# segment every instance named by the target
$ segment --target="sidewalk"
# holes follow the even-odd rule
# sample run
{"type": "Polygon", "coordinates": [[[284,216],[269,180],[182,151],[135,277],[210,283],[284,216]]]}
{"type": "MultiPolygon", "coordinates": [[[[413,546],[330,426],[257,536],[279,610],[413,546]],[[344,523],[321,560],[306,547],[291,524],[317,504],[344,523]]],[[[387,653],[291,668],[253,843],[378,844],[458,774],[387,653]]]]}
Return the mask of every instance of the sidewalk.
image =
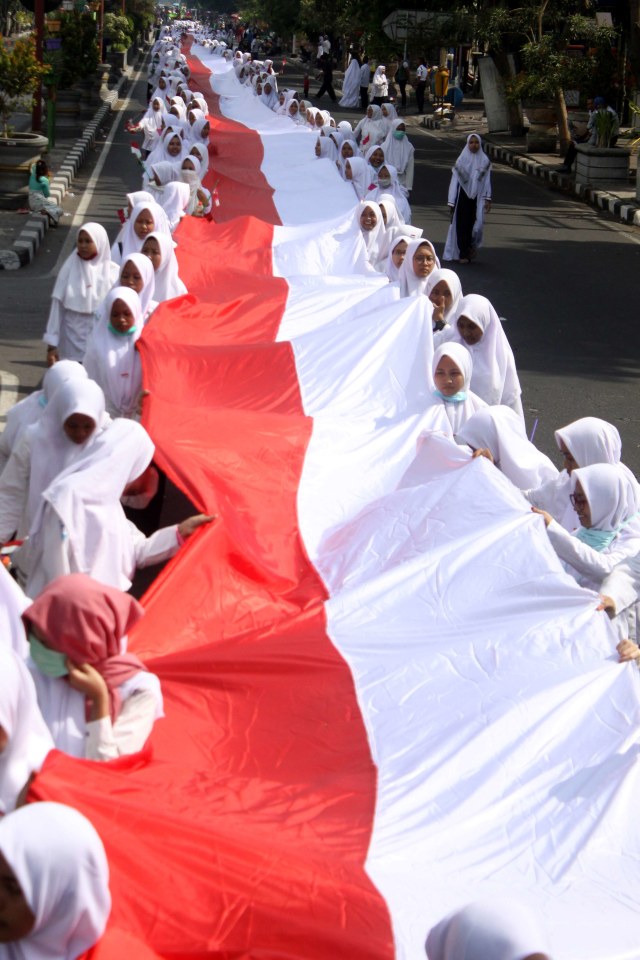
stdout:
{"type": "MultiPolygon", "coordinates": [[[[125,74],[98,108],[90,121],[71,135],[56,137],[56,145],[44,156],[52,172],[50,184],[51,195],[60,206],[64,206],[63,199],[69,193],[79,170],[86,161],[90,152],[103,137],[101,129],[110,127],[114,110],[122,85],[129,82],[129,76],[125,74]]],[[[48,218],[41,213],[34,213],[29,210],[25,194],[25,206],[17,210],[0,210],[0,270],[16,270],[30,264],[50,228],[48,218]]],[[[26,114],[17,114],[12,119],[12,126],[18,131],[31,130],[31,117],[26,114]]]]}

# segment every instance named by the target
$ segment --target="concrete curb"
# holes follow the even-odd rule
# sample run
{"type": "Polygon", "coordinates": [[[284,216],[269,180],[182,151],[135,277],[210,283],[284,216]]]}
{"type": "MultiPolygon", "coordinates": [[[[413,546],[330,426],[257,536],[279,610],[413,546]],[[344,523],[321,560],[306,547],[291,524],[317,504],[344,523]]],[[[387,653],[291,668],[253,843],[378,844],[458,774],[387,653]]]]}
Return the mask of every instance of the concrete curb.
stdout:
{"type": "Polygon", "coordinates": [[[605,190],[594,188],[587,184],[577,183],[569,176],[551,168],[535,159],[527,157],[493,143],[485,137],[485,149],[491,160],[511,166],[526,174],[543,180],[558,188],[574,194],[579,199],[610,214],[625,223],[640,227],[640,204],[627,201],[605,190]]]}
{"type": "MultiPolygon", "coordinates": [[[[59,205],[68,191],[78,171],[86,161],[90,149],[94,146],[97,132],[118,98],[121,81],[117,88],[109,93],[107,97],[63,161],[55,177],[50,181],[50,195],[59,205]]],[[[0,270],[16,270],[31,263],[49,228],[48,218],[40,214],[34,214],[27,221],[11,248],[0,250],[0,270]]]]}

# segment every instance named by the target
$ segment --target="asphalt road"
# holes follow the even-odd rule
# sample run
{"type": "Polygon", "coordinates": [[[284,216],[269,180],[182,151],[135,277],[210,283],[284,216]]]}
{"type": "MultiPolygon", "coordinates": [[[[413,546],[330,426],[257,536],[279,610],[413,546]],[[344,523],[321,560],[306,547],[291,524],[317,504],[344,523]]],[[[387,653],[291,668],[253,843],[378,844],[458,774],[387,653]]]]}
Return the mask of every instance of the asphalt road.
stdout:
{"type": "MultiPolygon", "coordinates": [[[[640,233],[632,227],[624,226],[514,170],[498,165],[492,170],[494,204],[485,230],[485,244],[476,263],[458,267],[464,292],[477,292],[490,297],[500,315],[508,319],[505,328],[517,358],[529,431],[538,419],[535,439],[539,446],[558,461],[552,430],[583,415],[600,416],[616,424],[622,436],[625,463],[640,474],[640,406],[637,401],[640,331],[636,318],[635,295],[640,274],[640,233]]],[[[131,137],[123,131],[123,122],[143,109],[146,85],[141,80],[131,86],[131,101],[121,105],[104,137],[113,142],[108,148],[100,141],[64,204],[69,213],[57,231],[50,231],[33,264],[19,271],[0,273],[1,324],[0,329],[1,368],[19,378],[21,396],[37,385],[44,370],[44,350],[41,340],[56,272],[69,251],[74,227],[89,218],[105,224],[112,239],[118,230],[116,210],[123,205],[125,192],[139,188],[140,175],[129,149],[131,137]]],[[[412,197],[413,219],[442,252],[448,224],[447,191],[451,167],[461,147],[462,137],[412,127],[411,136],[417,151],[416,179],[412,197]]],[[[357,111],[334,110],[338,118],[359,118],[357,111]]],[[[321,106],[332,107],[326,97],[321,106]]]]}

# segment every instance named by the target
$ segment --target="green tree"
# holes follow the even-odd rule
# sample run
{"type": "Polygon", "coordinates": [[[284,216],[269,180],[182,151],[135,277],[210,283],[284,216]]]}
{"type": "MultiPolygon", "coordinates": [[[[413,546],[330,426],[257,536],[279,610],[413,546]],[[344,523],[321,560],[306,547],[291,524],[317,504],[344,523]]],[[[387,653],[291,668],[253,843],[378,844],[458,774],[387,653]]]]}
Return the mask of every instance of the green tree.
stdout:
{"type": "Polygon", "coordinates": [[[561,143],[566,146],[570,140],[564,90],[583,87],[593,76],[598,65],[604,63],[606,51],[610,51],[614,35],[610,28],[596,26],[592,0],[526,0],[518,5],[506,3],[476,11],[476,28],[478,37],[485,42],[506,82],[506,86],[511,100],[526,98],[551,100],[555,104],[561,143]],[[513,53],[520,69],[512,78],[507,53],[513,53]],[[582,44],[582,55],[574,48],[582,44]]]}
{"type": "Polygon", "coordinates": [[[8,136],[8,125],[10,117],[16,110],[22,97],[35,94],[41,79],[49,72],[49,67],[38,62],[33,38],[17,40],[9,50],[3,38],[0,34],[0,115],[2,119],[3,136],[8,136]]]}

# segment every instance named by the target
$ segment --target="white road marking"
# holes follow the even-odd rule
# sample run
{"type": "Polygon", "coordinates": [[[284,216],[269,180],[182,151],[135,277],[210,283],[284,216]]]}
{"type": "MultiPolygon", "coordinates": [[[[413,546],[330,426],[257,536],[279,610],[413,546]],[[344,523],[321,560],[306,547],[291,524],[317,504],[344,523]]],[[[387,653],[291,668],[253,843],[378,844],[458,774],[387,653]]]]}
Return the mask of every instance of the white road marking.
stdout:
{"type": "MultiPolygon", "coordinates": [[[[128,95],[119,111],[120,115],[114,122],[108,137],[104,144],[104,149],[88,182],[80,202],[69,227],[78,227],[84,222],[86,212],[91,202],[119,126],[131,100],[131,95],[128,95]]],[[[68,257],[76,242],[74,233],[70,230],[54,267],[47,276],[51,278],[57,276],[63,263],[68,257]]],[[[144,62],[130,82],[130,88],[133,89],[140,77],[144,62]]]]}

